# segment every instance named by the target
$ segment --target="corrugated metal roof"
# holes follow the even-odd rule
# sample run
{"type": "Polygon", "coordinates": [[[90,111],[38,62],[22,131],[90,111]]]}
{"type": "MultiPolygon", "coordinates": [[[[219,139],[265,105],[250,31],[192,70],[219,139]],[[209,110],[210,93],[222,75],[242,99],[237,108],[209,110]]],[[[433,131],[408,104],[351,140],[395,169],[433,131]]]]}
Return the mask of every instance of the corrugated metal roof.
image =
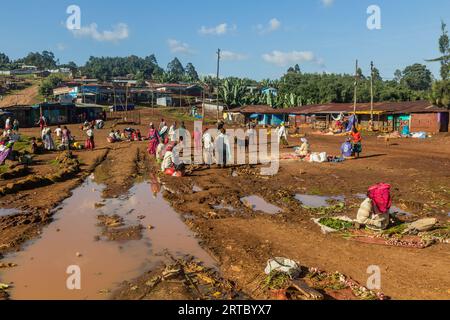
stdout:
{"type": "MultiPolygon", "coordinates": [[[[281,109],[274,109],[267,105],[256,105],[246,106],[239,109],[238,108],[231,110],[234,112],[239,112],[247,114],[252,113],[281,114],[305,114],[327,114],[348,113],[353,113],[354,109],[353,103],[328,103],[326,104],[320,104],[281,109]]],[[[421,113],[449,112],[449,110],[445,108],[441,108],[433,105],[429,102],[424,100],[418,101],[394,102],[375,102],[373,108],[374,112],[380,114],[421,113]]],[[[358,103],[356,108],[357,112],[368,113],[371,109],[371,103],[358,103]]]]}

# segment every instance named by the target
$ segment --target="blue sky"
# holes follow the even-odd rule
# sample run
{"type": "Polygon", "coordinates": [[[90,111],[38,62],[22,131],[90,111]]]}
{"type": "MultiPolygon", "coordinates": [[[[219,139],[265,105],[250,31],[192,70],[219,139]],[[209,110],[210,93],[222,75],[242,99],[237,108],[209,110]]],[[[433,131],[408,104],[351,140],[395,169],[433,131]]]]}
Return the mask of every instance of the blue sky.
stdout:
{"type": "MultiPolygon", "coordinates": [[[[160,65],[165,67],[175,55],[184,63],[192,62],[200,74],[215,74],[215,52],[219,47],[225,52],[222,67],[222,76],[244,76],[256,79],[280,77],[289,66],[298,63],[305,72],[320,72],[353,73],[355,59],[359,59],[363,72],[367,74],[372,59],[384,78],[392,78],[395,70],[416,62],[425,63],[424,59],[438,56],[437,40],[440,34],[440,20],[444,19],[450,26],[450,1],[446,0],[285,0],[274,1],[262,0],[229,0],[225,1],[203,0],[175,0],[171,1],[151,0],[133,0],[125,1],[89,0],[17,0],[2,3],[0,26],[0,50],[13,58],[21,57],[32,51],[51,50],[63,62],[74,61],[81,65],[91,56],[122,56],[134,54],[140,56],[155,54],[160,65]],[[67,7],[73,4],[81,8],[81,30],[71,31],[66,28],[67,7]],[[381,30],[368,30],[366,23],[368,17],[367,8],[374,3],[381,8],[381,30]]],[[[426,63],[435,75],[439,75],[439,64],[426,63]]]]}

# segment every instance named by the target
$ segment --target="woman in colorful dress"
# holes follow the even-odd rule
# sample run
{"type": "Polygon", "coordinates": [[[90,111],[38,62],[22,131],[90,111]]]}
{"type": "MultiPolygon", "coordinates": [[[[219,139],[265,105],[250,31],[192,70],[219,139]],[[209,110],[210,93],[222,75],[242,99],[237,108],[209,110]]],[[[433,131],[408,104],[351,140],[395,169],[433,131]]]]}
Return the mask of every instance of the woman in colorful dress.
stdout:
{"type": "Polygon", "coordinates": [[[64,147],[64,149],[69,150],[70,148],[71,133],[67,126],[64,126],[60,133],[61,137],[61,142],[64,147]]]}
{"type": "Polygon", "coordinates": [[[90,126],[86,131],[87,138],[85,144],[85,148],[92,151],[95,149],[94,134],[94,127],[92,126],[90,126]]]}
{"type": "Polygon", "coordinates": [[[353,148],[353,153],[357,159],[358,158],[359,158],[362,151],[362,139],[361,134],[356,127],[357,126],[353,126],[351,133],[353,148]]]}
{"type": "Polygon", "coordinates": [[[151,125],[150,123],[150,129],[147,137],[149,141],[148,149],[147,150],[150,155],[155,156],[156,154],[156,150],[158,146],[159,142],[159,138],[158,131],[157,131],[152,123],[151,125]]]}
{"type": "Polygon", "coordinates": [[[45,149],[49,151],[54,150],[55,150],[55,145],[51,135],[51,129],[48,127],[46,125],[42,131],[42,141],[43,139],[45,149]]]}

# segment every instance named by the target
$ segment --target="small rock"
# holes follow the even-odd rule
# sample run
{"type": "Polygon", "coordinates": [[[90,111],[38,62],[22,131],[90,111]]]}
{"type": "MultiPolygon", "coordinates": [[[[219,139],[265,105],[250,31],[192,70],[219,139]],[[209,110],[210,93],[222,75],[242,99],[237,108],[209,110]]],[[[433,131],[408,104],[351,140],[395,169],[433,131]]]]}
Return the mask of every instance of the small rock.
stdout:
{"type": "Polygon", "coordinates": [[[77,252],[76,255],[77,257],[81,257],[83,255],[79,252],[77,252]]]}

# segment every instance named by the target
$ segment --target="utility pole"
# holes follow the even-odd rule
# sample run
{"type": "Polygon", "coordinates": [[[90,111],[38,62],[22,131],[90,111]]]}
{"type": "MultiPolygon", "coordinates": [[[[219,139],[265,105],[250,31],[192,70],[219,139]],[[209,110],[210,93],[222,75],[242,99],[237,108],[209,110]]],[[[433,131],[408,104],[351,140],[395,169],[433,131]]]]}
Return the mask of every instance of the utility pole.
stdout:
{"type": "Polygon", "coordinates": [[[371,123],[373,126],[373,115],[374,99],[373,82],[374,72],[374,65],[372,60],[371,63],[371,123]]]}
{"type": "Polygon", "coordinates": [[[222,50],[218,49],[217,54],[217,79],[216,77],[217,83],[217,99],[216,103],[217,113],[217,119],[219,122],[219,96],[220,84],[219,80],[220,72],[220,64],[221,54],[220,56],[221,51],[222,50]]]}
{"type": "Polygon", "coordinates": [[[357,92],[358,76],[358,60],[356,60],[355,76],[354,91],[354,114],[356,114],[357,96],[357,92]]]}

